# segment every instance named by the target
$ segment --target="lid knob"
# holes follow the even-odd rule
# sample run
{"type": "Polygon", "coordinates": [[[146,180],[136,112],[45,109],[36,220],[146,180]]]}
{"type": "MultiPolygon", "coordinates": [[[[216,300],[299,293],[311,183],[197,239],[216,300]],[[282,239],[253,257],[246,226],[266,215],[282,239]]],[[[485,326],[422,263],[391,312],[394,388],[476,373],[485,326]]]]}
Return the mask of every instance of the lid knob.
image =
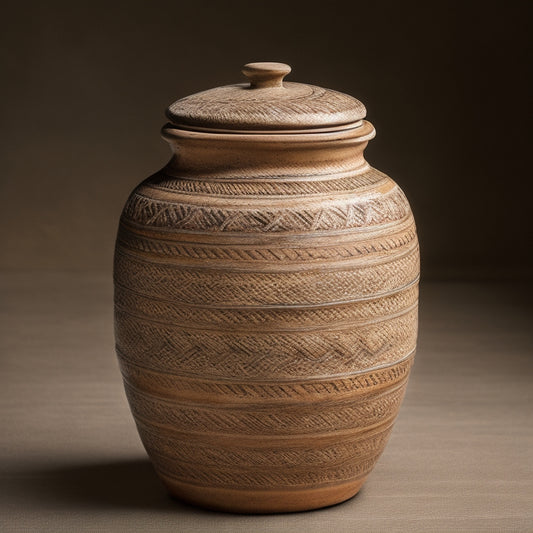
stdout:
{"type": "Polygon", "coordinates": [[[242,69],[242,73],[247,77],[250,82],[250,88],[283,87],[282,81],[285,76],[291,72],[291,68],[288,64],[273,62],[258,62],[246,64],[242,69]]]}

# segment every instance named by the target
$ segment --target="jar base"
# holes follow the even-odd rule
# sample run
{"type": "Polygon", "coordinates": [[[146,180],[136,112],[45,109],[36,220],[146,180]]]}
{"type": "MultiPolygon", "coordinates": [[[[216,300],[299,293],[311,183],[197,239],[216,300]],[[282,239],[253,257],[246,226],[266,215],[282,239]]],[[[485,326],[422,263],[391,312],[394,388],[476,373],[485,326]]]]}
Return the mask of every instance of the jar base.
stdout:
{"type": "Polygon", "coordinates": [[[256,490],[215,488],[192,485],[168,478],[162,477],[163,482],[171,496],[188,503],[216,511],[220,511],[247,514],[264,514],[306,511],[331,506],[345,501],[353,497],[358,493],[367,477],[347,483],[338,484],[333,486],[299,490],[256,490]]]}

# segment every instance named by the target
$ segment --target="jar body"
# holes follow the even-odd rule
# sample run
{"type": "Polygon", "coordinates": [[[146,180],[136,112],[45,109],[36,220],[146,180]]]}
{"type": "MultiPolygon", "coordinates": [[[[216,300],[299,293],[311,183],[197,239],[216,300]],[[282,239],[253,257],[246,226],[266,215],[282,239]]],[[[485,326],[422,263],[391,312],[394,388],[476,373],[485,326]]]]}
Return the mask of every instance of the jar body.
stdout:
{"type": "Polygon", "coordinates": [[[366,164],[361,153],[374,130],[369,125],[348,141],[330,135],[322,151],[295,138],[272,139],[270,148],[259,142],[235,146],[235,137],[209,144],[201,134],[166,132],[177,153],[167,167],[144,182],[131,195],[122,214],[115,255],[115,312],[117,351],[127,394],[140,436],[160,478],[174,496],[211,508],[242,512],[278,512],[311,509],[342,502],[357,493],[383,450],[402,400],[416,347],[419,255],[413,215],[401,190],[390,178],[366,164]]]}

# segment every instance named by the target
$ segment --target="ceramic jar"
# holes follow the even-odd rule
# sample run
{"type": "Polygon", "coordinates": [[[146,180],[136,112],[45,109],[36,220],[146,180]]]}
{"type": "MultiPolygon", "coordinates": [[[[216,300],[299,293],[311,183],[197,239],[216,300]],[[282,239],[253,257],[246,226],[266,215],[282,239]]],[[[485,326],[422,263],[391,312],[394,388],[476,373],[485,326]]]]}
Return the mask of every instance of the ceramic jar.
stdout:
{"type": "Polygon", "coordinates": [[[115,254],[115,299],[116,345],[127,396],[143,443],[157,472],[172,495],[209,508],[243,512],[278,512],[304,510],[335,504],[356,495],[382,453],[402,401],[416,345],[419,265],[419,251],[413,215],[402,191],[388,176],[368,165],[362,153],[375,132],[361,103],[348,95],[310,85],[282,81],[291,68],[280,63],[257,63],[244,66],[247,83],[216,88],[181,99],[169,107],[163,134],[174,152],[168,165],[139,185],[129,197],[121,218],[115,254]]]}

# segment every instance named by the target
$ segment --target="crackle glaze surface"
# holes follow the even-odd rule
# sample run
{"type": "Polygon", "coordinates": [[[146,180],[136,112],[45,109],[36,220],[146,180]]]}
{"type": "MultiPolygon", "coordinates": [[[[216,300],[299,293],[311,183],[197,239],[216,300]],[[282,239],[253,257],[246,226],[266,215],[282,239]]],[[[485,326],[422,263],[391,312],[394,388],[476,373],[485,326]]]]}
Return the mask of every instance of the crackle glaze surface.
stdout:
{"type": "Polygon", "coordinates": [[[161,479],[175,496],[212,508],[246,512],[268,512],[302,510],[334,504],[353,496],[370,473],[385,445],[403,397],[416,346],[419,252],[413,216],[403,192],[390,178],[367,164],[362,152],[374,130],[368,122],[342,134],[318,133],[302,144],[302,135],[226,135],[182,131],[170,124],[163,132],[176,153],[168,166],[141,184],[131,195],[123,211],[117,241],[115,263],[116,345],[129,402],[144,444],[161,479]],[[220,154],[246,152],[246,158],[225,158],[220,154]]]}

